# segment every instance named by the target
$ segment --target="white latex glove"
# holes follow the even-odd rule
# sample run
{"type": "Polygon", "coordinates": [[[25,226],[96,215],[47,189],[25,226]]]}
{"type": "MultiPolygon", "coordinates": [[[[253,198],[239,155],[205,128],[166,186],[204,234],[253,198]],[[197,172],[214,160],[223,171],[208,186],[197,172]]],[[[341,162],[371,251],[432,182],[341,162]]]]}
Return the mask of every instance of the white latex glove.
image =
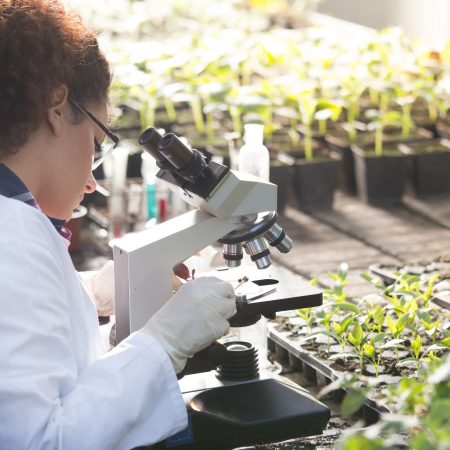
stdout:
{"type": "Polygon", "coordinates": [[[231,318],[236,312],[234,289],[231,284],[214,277],[203,277],[186,283],[157,311],[141,330],[156,338],[168,354],[177,373],[182,371],[188,359],[227,333],[229,329],[229,323],[227,319],[231,318]]]}
{"type": "Polygon", "coordinates": [[[83,283],[95,304],[98,316],[109,316],[114,314],[115,310],[115,297],[114,274],[114,262],[110,260],[98,271],[79,272],[79,274],[83,283]]]}

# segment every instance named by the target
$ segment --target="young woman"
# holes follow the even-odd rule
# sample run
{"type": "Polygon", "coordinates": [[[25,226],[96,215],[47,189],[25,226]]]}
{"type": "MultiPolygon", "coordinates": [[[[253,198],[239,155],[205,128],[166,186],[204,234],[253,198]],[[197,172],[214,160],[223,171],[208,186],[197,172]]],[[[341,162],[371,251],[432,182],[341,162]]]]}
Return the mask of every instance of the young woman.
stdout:
{"type": "Polygon", "coordinates": [[[107,134],[117,145],[117,138],[107,128],[107,98],[111,75],[107,62],[99,50],[95,36],[86,29],[78,16],[65,10],[61,3],[53,0],[0,0],[0,397],[0,449],[127,449],[156,442],[184,428],[187,422],[185,408],[175,374],[182,370],[188,358],[228,331],[228,319],[236,312],[232,286],[215,278],[202,278],[185,284],[141,330],[134,333],[107,354],[101,344],[95,307],[73,266],[67,250],[68,236],[62,226],[86,193],[92,192],[96,185],[92,173],[95,152],[107,134]]]}

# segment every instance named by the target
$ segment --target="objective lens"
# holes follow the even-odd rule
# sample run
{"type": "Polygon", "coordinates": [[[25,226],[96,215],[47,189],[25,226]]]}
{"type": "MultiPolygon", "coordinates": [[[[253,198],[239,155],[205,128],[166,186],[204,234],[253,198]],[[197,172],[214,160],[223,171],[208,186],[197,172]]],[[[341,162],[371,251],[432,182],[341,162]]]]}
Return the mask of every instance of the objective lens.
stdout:
{"type": "Polygon", "coordinates": [[[271,265],[272,261],[270,256],[270,252],[263,238],[260,237],[244,243],[244,248],[250,256],[252,261],[254,261],[259,269],[263,269],[271,265]]]}
{"type": "Polygon", "coordinates": [[[194,155],[192,150],[188,148],[185,144],[181,142],[175,134],[171,133],[167,133],[159,142],[159,151],[175,168],[179,170],[183,170],[187,168],[190,164],[194,155]]]}
{"type": "Polygon", "coordinates": [[[237,267],[241,265],[241,261],[243,258],[242,244],[224,244],[223,249],[223,257],[227,266],[231,268],[233,267],[237,267]]]}
{"type": "Polygon", "coordinates": [[[265,234],[265,238],[266,238],[270,245],[275,247],[282,253],[287,253],[291,250],[293,245],[292,241],[282,228],[275,223],[265,234]]]}

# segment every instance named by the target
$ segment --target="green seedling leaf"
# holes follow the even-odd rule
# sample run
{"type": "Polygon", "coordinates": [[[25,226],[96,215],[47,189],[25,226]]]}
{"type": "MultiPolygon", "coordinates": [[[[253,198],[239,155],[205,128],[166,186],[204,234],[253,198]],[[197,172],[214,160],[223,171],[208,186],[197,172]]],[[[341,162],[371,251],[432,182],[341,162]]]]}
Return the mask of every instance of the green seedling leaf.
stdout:
{"type": "Polygon", "coordinates": [[[418,358],[422,347],[422,342],[421,338],[419,334],[417,334],[417,336],[413,339],[411,341],[411,347],[413,350],[415,357],[418,358]]]}
{"type": "Polygon", "coordinates": [[[443,350],[447,350],[449,348],[445,345],[437,344],[432,344],[426,349],[425,353],[426,353],[443,350]]]}
{"type": "Polygon", "coordinates": [[[385,295],[385,299],[400,311],[402,311],[402,305],[401,303],[396,296],[392,295],[385,295]]]}
{"type": "Polygon", "coordinates": [[[335,121],[339,118],[342,108],[339,104],[324,100],[320,100],[318,103],[316,108],[317,110],[315,117],[318,120],[326,120],[330,118],[335,121]]]}
{"type": "Polygon", "coordinates": [[[382,287],[382,282],[380,278],[376,276],[371,275],[369,272],[364,272],[360,274],[360,276],[361,278],[370,283],[374,286],[380,288],[382,287]]]}
{"type": "Polygon", "coordinates": [[[434,384],[438,384],[442,383],[447,382],[450,380],[450,364],[443,364],[432,374],[431,374],[427,381],[430,383],[434,384]]]}
{"type": "Polygon", "coordinates": [[[441,342],[441,344],[442,344],[447,347],[450,347],[450,337],[446,337],[448,338],[444,338],[441,342]]]}
{"type": "Polygon", "coordinates": [[[364,344],[363,349],[364,355],[368,356],[369,358],[373,358],[375,355],[375,348],[373,345],[369,344],[364,344]]]}
{"type": "Polygon", "coordinates": [[[349,334],[348,339],[350,343],[357,347],[361,345],[363,337],[363,331],[361,326],[358,322],[357,324],[355,324],[352,330],[349,334]]]}
{"type": "Polygon", "coordinates": [[[437,332],[437,328],[434,327],[428,330],[425,330],[426,335],[430,336],[431,337],[435,336],[436,332],[437,332]]]}
{"type": "Polygon", "coordinates": [[[417,313],[417,315],[421,321],[423,321],[427,323],[431,323],[432,320],[428,311],[424,310],[418,310],[417,313]]]}
{"type": "Polygon", "coordinates": [[[328,305],[337,309],[343,309],[343,310],[352,312],[356,314],[360,314],[361,311],[359,307],[351,303],[347,302],[329,302],[328,305]]]}
{"type": "Polygon", "coordinates": [[[400,125],[401,123],[401,119],[402,117],[400,112],[398,111],[387,111],[382,118],[383,124],[386,125],[400,125]]]}
{"type": "Polygon", "coordinates": [[[300,340],[301,343],[304,342],[311,340],[319,336],[327,336],[331,337],[335,340],[338,341],[338,335],[335,334],[331,332],[329,332],[325,330],[320,330],[322,331],[317,331],[310,333],[309,332],[307,336],[302,337],[301,342],[300,340]]]}
{"type": "Polygon", "coordinates": [[[325,315],[324,320],[323,318],[323,322],[325,326],[329,326],[329,324],[334,315],[334,311],[330,313],[325,315]]]}
{"type": "Polygon", "coordinates": [[[365,394],[360,390],[350,390],[346,395],[341,405],[341,415],[343,419],[348,418],[358,411],[364,403],[365,398],[365,394]]]}
{"type": "Polygon", "coordinates": [[[341,281],[341,277],[337,274],[334,273],[330,271],[327,272],[330,277],[331,278],[335,281],[339,282],[341,281]]]}
{"type": "Polygon", "coordinates": [[[384,349],[395,347],[396,347],[401,344],[406,340],[404,339],[393,339],[385,343],[379,348],[384,349]]]}
{"type": "Polygon", "coordinates": [[[420,318],[420,322],[421,322],[425,329],[425,330],[429,331],[427,330],[432,330],[434,327],[434,325],[421,319],[420,318]]]}
{"type": "Polygon", "coordinates": [[[426,290],[422,296],[425,302],[428,302],[432,294],[432,291],[435,283],[439,277],[439,275],[438,273],[434,273],[430,278],[428,282],[428,285],[426,290]]]}
{"type": "Polygon", "coordinates": [[[390,332],[394,335],[397,333],[397,324],[395,320],[388,314],[387,313],[386,318],[387,326],[390,332]]]}
{"type": "Polygon", "coordinates": [[[408,323],[410,318],[410,313],[406,313],[402,315],[401,315],[398,320],[396,326],[398,331],[400,331],[400,332],[404,330],[408,323]]]}
{"type": "MultiPolygon", "coordinates": [[[[383,440],[381,437],[373,438],[369,438],[362,434],[353,434],[355,435],[350,435],[345,438],[345,442],[342,445],[335,447],[339,450],[390,450],[394,447],[391,446],[387,447],[383,444],[383,440]]],[[[421,449],[424,447],[416,447],[421,449]]]]}
{"type": "Polygon", "coordinates": [[[338,299],[342,298],[342,300],[339,301],[341,301],[344,299],[342,297],[343,293],[343,289],[342,285],[339,280],[333,287],[332,291],[334,298],[338,299]]]}
{"type": "Polygon", "coordinates": [[[342,327],[339,323],[335,322],[333,322],[333,330],[339,335],[343,333],[344,331],[342,327]]]}
{"type": "Polygon", "coordinates": [[[356,316],[349,314],[348,316],[347,314],[341,322],[341,328],[342,332],[345,332],[347,330],[350,325],[350,324],[354,322],[356,318],[356,316]]]}
{"type": "Polygon", "coordinates": [[[378,343],[379,342],[383,341],[386,335],[386,333],[380,332],[381,333],[377,333],[371,340],[371,343],[374,344],[378,343]]]}
{"type": "Polygon", "coordinates": [[[417,366],[418,361],[417,358],[412,357],[408,357],[408,358],[403,359],[397,363],[397,366],[400,367],[406,366],[410,366],[412,365],[417,366]]]}
{"type": "Polygon", "coordinates": [[[378,305],[373,315],[375,321],[378,326],[380,327],[383,325],[385,317],[385,310],[378,305]]]}
{"type": "Polygon", "coordinates": [[[318,283],[318,278],[314,278],[309,282],[312,286],[316,286],[318,283]]]}
{"type": "Polygon", "coordinates": [[[424,361],[429,362],[438,362],[436,361],[442,362],[442,358],[438,357],[433,351],[431,351],[424,357],[423,358],[424,361]]]}

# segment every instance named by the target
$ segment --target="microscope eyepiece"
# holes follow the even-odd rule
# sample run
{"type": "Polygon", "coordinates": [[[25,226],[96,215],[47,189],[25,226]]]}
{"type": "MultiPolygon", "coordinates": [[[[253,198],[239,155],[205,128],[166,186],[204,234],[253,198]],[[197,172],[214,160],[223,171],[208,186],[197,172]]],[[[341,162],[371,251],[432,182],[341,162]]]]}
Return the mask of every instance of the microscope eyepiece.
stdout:
{"type": "Polygon", "coordinates": [[[197,149],[191,149],[187,146],[173,133],[167,133],[160,141],[158,147],[159,151],[171,164],[176,169],[176,173],[187,181],[194,183],[202,180],[207,177],[209,173],[207,163],[204,156],[197,149]]]}
{"type": "Polygon", "coordinates": [[[175,168],[179,170],[183,170],[187,168],[191,162],[194,155],[192,150],[188,147],[173,133],[167,133],[159,142],[159,151],[175,168]]]}
{"type": "Polygon", "coordinates": [[[150,127],[141,134],[137,142],[158,162],[160,167],[167,166],[167,161],[158,149],[158,145],[163,137],[154,127],[150,127]]]}

